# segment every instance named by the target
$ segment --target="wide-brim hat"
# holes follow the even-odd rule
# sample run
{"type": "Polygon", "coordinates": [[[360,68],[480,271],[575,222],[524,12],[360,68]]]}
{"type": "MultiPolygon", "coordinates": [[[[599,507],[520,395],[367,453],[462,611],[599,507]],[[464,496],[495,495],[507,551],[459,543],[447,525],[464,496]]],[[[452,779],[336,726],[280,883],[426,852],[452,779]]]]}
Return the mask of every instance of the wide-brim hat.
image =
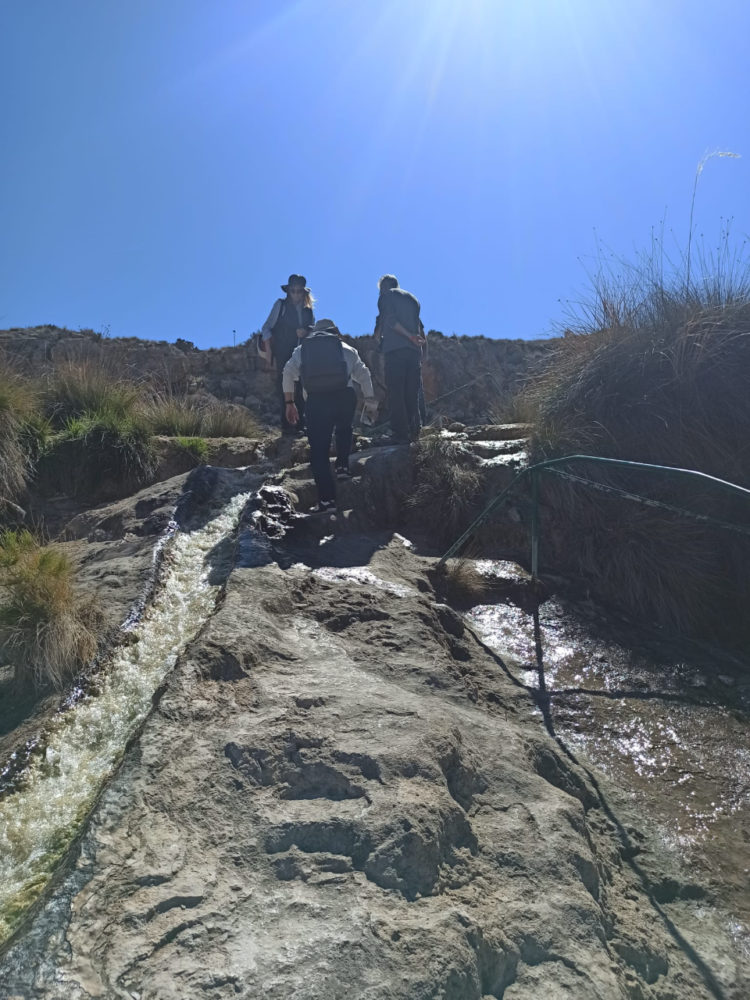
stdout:
{"type": "Polygon", "coordinates": [[[306,279],[303,275],[294,274],[290,275],[287,283],[280,286],[282,290],[286,293],[289,291],[290,287],[302,287],[307,292],[311,291],[306,285],[306,279]]]}
{"type": "Polygon", "coordinates": [[[309,333],[328,332],[334,332],[338,334],[340,331],[334,322],[329,319],[321,319],[308,327],[309,333]]]}

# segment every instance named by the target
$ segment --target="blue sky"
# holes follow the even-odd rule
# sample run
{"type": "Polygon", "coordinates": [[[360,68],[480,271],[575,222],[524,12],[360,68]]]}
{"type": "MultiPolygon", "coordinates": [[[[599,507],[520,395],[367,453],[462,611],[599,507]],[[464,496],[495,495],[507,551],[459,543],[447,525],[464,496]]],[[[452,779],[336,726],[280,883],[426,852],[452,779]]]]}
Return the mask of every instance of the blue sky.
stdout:
{"type": "Polygon", "coordinates": [[[685,245],[696,166],[707,150],[731,150],[742,158],[709,160],[697,188],[695,223],[710,250],[727,218],[739,243],[750,230],[749,3],[740,0],[435,0],[3,0],[0,4],[0,328],[47,323],[171,341],[180,335],[205,348],[239,342],[260,327],[289,273],[304,272],[318,301],[316,311],[354,335],[372,331],[379,275],[391,271],[421,299],[424,325],[450,333],[525,338],[549,335],[584,291],[598,240],[628,260],[664,225],[668,246],[685,245]]]}

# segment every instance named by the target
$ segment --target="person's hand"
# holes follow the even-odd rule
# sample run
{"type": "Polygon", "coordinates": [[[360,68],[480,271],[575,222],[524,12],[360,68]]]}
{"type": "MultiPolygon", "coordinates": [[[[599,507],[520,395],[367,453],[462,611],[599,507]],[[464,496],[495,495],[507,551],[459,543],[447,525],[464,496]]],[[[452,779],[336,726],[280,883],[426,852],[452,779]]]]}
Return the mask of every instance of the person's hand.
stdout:
{"type": "Polygon", "coordinates": [[[288,423],[295,425],[299,422],[299,415],[296,406],[294,402],[287,402],[286,405],[285,413],[288,423]]]}
{"type": "Polygon", "coordinates": [[[378,412],[378,400],[374,397],[370,397],[364,400],[363,410],[361,419],[363,424],[371,425],[375,422],[378,412]]]}
{"type": "Polygon", "coordinates": [[[297,328],[296,333],[297,336],[300,340],[306,337],[308,330],[304,328],[297,328]]]}
{"type": "Polygon", "coordinates": [[[258,347],[258,355],[264,362],[267,367],[271,366],[273,362],[271,352],[268,343],[262,340],[258,347]]]}
{"type": "Polygon", "coordinates": [[[425,338],[419,335],[412,335],[410,338],[411,342],[420,347],[426,343],[425,338]]]}

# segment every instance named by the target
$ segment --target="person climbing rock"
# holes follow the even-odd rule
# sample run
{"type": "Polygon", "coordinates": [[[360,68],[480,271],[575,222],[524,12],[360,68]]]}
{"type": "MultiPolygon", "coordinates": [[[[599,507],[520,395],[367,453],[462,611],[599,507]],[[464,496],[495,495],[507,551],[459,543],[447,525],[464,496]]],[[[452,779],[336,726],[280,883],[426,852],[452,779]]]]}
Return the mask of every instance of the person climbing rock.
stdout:
{"type": "Polygon", "coordinates": [[[419,398],[421,379],[421,351],[425,341],[420,316],[420,303],[411,293],[399,287],[398,281],[394,275],[385,275],[379,280],[378,319],[376,327],[382,338],[382,349],[384,353],[386,387],[393,444],[405,444],[418,438],[421,425],[419,398]]]}
{"type": "Polygon", "coordinates": [[[305,404],[302,386],[298,383],[296,389],[296,402],[299,418],[297,427],[290,425],[286,417],[286,409],[282,387],[282,377],[283,369],[301,339],[305,337],[314,322],[313,298],[304,276],[292,273],[286,284],[280,285],[287,297],[277,299],[261,331],[260,352],[269,365],[276,364],[276,386],[280,407],[280,422],[282,434],[289,435],[304,431],[305,404]]]}
{"type": "Polygon", "coordinates": [[[329,456],[332,435],[335,431],[335,479],[350,478],[349,460],[352,444],[352,426],[356,404],[355,381],[364,395],[366,412],[372,413],[377,411],[370,372],[355,349],[342,342],[338,329],[331,319],[322,319],[312,325],[308,335],[294,351],[283,369],[282,385],[285,399],[287,421],[293,426],[298,425],[299,415],[294,399],[295,383],[301,376],[306,398],[306,419],[312,471],[318,494],[318,504],[310,513],[334,512],[336,505],[336,482],[331,471],[329,456]]]}

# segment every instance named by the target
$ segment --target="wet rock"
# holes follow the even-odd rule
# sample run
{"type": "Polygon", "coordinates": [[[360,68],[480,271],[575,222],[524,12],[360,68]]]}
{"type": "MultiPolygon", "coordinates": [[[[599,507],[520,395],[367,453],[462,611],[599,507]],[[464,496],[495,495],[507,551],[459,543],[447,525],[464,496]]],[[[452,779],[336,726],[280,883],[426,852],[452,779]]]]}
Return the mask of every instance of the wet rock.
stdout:
{"type": "MultiPolygon", "coordinates": [[[[280,548],[262,567],[234,569],[221,607],[178,665],[118,776],[104,794],[83,840],[79,861],[36,919],[32,932],[4,957],[0,978],[5,991],[44,1000],[131,993],[167,1000],[225,996],[400,1000],[566,997],[717,1000],[700,964],[693,960],[622,853],[619,832],[587,778],[546,733],[533,700],[448,608],[433,605],[430,589],[415,586],[425,564],[398,539],[372,547],[366,566],[350,564],[360,543],[344,537],[329,550],[336,573],[318,574],[299,561],[279,566],[280,548]],[[458,641],[466,659],[454,659],[458,641]]],[[[726,1000],[744,997],[738,971],[717,960],[710,965],[726,1000]]]]}
{"type": "Polygon", "coordinates": [[[402,519],[404,500],[412,492],[414,480],[414,465],[410,450],[406,447],[392,446],[373,450],[367,454],[358,456],[357,466],[362,478],[362,512],[375,527],[399,525],[402,519]]]}

